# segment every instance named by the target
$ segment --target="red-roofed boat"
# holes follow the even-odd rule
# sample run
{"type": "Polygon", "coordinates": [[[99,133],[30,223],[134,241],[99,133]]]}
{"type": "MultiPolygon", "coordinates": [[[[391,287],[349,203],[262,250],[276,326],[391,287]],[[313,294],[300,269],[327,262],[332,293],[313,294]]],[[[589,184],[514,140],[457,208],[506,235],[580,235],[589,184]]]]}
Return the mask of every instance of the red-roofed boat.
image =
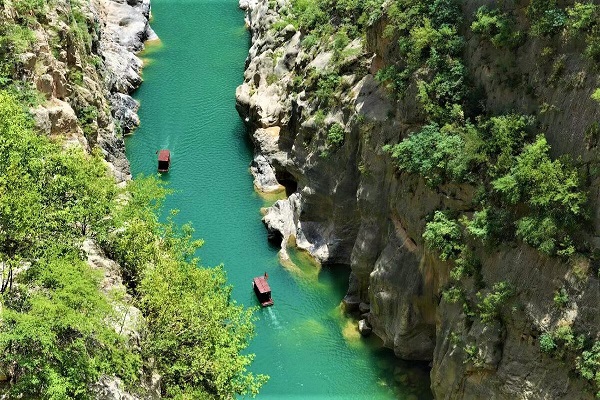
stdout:
{"type": "Polygon", "coordinates": [[[158,156],[158,172],[168,172],[170,167],[170,151],[165,149],[159,151],[158,156]]]}
{"type": "Polygon", "coordinates": [[[261,304],[262,307],[272,306],[274,302],[271,297],[271,290],[269,285],[267,281],[268,274],[267,276],[266,272],[264,276],[255,277],[253,280],[253,288],[258,300],[261,304]]]}

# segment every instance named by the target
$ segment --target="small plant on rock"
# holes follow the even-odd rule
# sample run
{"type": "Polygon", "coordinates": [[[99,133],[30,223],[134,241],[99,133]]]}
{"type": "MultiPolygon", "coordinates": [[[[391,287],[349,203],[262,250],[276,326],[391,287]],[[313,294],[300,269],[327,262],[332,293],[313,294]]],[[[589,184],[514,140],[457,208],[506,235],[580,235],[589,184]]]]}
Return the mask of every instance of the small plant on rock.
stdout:
{"type": "Polygon", "coordinates": [[[478,305],[481,321],[485,323],[491,322],[499,317],[500,309],[513,294],[513,290],[508,282],[497,282],[493,287],[491,292],[484,296],[480,293],[478,293],[478,297],[481,301],[478,305]]]}
{"type": "Polygon", "coordinates": [[[569,297],[567,292],[565,288],[560,288],[560,290],[556,291],[553,299],[555,304],[558,308],[562,308],[565,307],[569,300],[569,297]]]}
{"type": "Polygon", "coordinates": [[[457,258],[461,253],[464,246],[462,242],[462,234],[461,229],[457,221],[448,217],[443,211],[435,211],[433,220],[427,223],[423,235],[426,245],[431,249],[436,250],[439,254],[439,258],[443,261],[457,258]]]}

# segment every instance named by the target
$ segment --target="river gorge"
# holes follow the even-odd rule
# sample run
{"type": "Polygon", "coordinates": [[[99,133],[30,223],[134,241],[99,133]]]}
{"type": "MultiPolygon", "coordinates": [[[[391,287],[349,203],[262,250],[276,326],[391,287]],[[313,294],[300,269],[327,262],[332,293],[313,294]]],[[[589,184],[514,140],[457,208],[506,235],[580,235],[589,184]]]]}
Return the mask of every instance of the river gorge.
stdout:
{"type": "Polygon", "coordinates": [[[275,303],[273,307],[257,310],[256,337],[247,351],[257,354],[251,370],[271,376],[257,398],[265,399],[296,398],[327,399],[355,399],[430,398],[427,365],[404,362],[395,358],[391,350],[382,348],[375,338],[362,339],[356,328],[356,322],[344,316],[339,306],[348,286],[349,267],[341,265],[318,267],[300,255],[293,256],[296,265],[284,267],[279,262],[276,248],[269,245],[259,211],[274,201],[258,196],[254,190],[249,168],[254,153],[243,124],[235,109],[235,88],[240,84],[250,38],[244,24],[244,15],[235,0],[191,0],[181,1],[153,0],[153,26],[161,42],[150,42],[141,56],[145,62],[143,73],[144,83],[133,96],[140,102],[140,127],[126,140],[127,156],[131,164],[132,175],[156,173],[156,150],[169,148],[172,156],[171,171],[162,177],[176,192],[167,199],[165,209],[179,209],[176,221],[182,223],[191,221],[196,229],[196,236],[206,241],[198,253],[203,265],[214,266],[223,263],[233,290],[235,300],[247,306],[257,306],[251,287],[252,278],[267,271],[275,303]]]}

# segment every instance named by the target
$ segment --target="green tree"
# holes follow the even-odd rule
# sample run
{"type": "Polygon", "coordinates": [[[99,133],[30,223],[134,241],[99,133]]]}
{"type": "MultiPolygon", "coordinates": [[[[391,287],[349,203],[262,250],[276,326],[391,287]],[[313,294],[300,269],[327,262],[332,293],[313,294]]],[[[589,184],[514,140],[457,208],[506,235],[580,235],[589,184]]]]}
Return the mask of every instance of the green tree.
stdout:
{"type": "Polygon", "coordinates": [[[476,294],[481,302],[478,303],[479,315],[483,323],[487,323],[491,322],[495,319],[498,318],[501,308],[514,293],[514,291],[509,283],[505,282],[498,282],[493,285],[492,291],[484,295],[481,293],[476,294]]]}
{"type": "Polygon", "coordinates": [[[47,251],[45,258],[35,261],[28,271],[17,276],[18,288],[3,294],[0,329],[0,364],[12,366],[12,384],[8,390],[9,395],[16,398],[22,395],[45,399],[91,399],[90,384],[95,383],[102,374],[118,375],[129,384],[136,380],[141,366],[140,356],[132,353],[124,343],[124,338],[117,334],[110,323],[111,306],[99,290],[99,273],[95,272],[72,251],[65,254],[65,248],[61,246],[47,251]]]}
{"type": "Polygon", "coordinates": [[[462,232],[460,226],[457,221],[448,217],[444,212],[436,211],[433,216],[433,220],[427,223],[423,236],[426,245],[430,248],[439,252],[439,258],[443,261],[450,259],[455,259],[460,255],[464,248],[462,241],[462,232]]]}
{"type": "MultiPolygon", "coordinates": [[[[591,349],[582,352],[581,356],[577,358],[576,367],[582,377],[594,383],[597,389],[600,388],[600,341],[595,341],[591,349]]],[[[597,391],[597,396],[600,395],[600,390],[597,391]]]]}
{"type": "Polygon", "coordinates": [[[447,125],[440,129],[439,125],[431,124],[423,127],[419,132],[411,134],[408,138],[393,146],[385,146],[384,150],[390,153],[393,158],[398,169],[412,173],[417,173],[423,177],[429,186],[434,187],[440,184],[450,182],[461,182],[466,180],[472,165],[478,162],[476,153],[468,153],[464,150],[466,145],[463,133],[473,128],[470,124],[464,129],[457,129],[451,125],[447,125]]]}
{"type": "Polygon", "coordinates": [[[475,15],[475,19],[471,25],[471,30],[490,40],[493,45],[497,47],[506,47],[510,48],[515,47],[520,44],[522,36],[520,32],[516,30],[514,22],[507,13],[503,13],[498,9],[490,9],[486,6],[482,6],[477,11],[475,15]]]}

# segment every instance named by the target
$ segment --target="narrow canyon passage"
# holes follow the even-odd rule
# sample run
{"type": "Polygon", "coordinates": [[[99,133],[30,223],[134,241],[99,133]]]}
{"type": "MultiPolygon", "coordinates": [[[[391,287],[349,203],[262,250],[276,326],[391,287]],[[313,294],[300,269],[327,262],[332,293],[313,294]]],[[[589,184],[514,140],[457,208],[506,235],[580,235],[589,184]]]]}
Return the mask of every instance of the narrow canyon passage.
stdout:
{"type": "Polygon", "coordinates": [[[153,0],[153,27],[161,39],[160,43],[148,44],[145,54],[144,83],[135,96],[141,103],[140,113],[141,127],[125,141],[133,175],[156,173],[156,150],[170,148],[172,161],[170,172],[162,177],[175,192],[166,202],[165,217],[170,209],[181,210],[174,219],[180,223],[191,221],[196,229],[196,236],[206,241],[198,253],[203,265],[212,266],[223,263],[236,301],[252,307],[258,304],[251,289],[252,277],[268,272],[275,306],[257,311],[256,336],[248,349],[257,355],[251,370],[271,376],[259,395],[259,399],[303,398],[316,399],[389,399],[398,398],[431,399],[427,368],[395,359],[390,350],[382,349],[375,339],[361,340],[353,322],[342,315],[339,304],[346,291],[349,269],[343,266],[318,268],[294,254],[295,267],[284,267],[279,264],[276,249],[269,245],[259,210],[271,203],[255,194],[248,168],[252,158],[252,150],[235,108],[235,88],[241,81],[249,40],[236,0],[153,0]]]}

